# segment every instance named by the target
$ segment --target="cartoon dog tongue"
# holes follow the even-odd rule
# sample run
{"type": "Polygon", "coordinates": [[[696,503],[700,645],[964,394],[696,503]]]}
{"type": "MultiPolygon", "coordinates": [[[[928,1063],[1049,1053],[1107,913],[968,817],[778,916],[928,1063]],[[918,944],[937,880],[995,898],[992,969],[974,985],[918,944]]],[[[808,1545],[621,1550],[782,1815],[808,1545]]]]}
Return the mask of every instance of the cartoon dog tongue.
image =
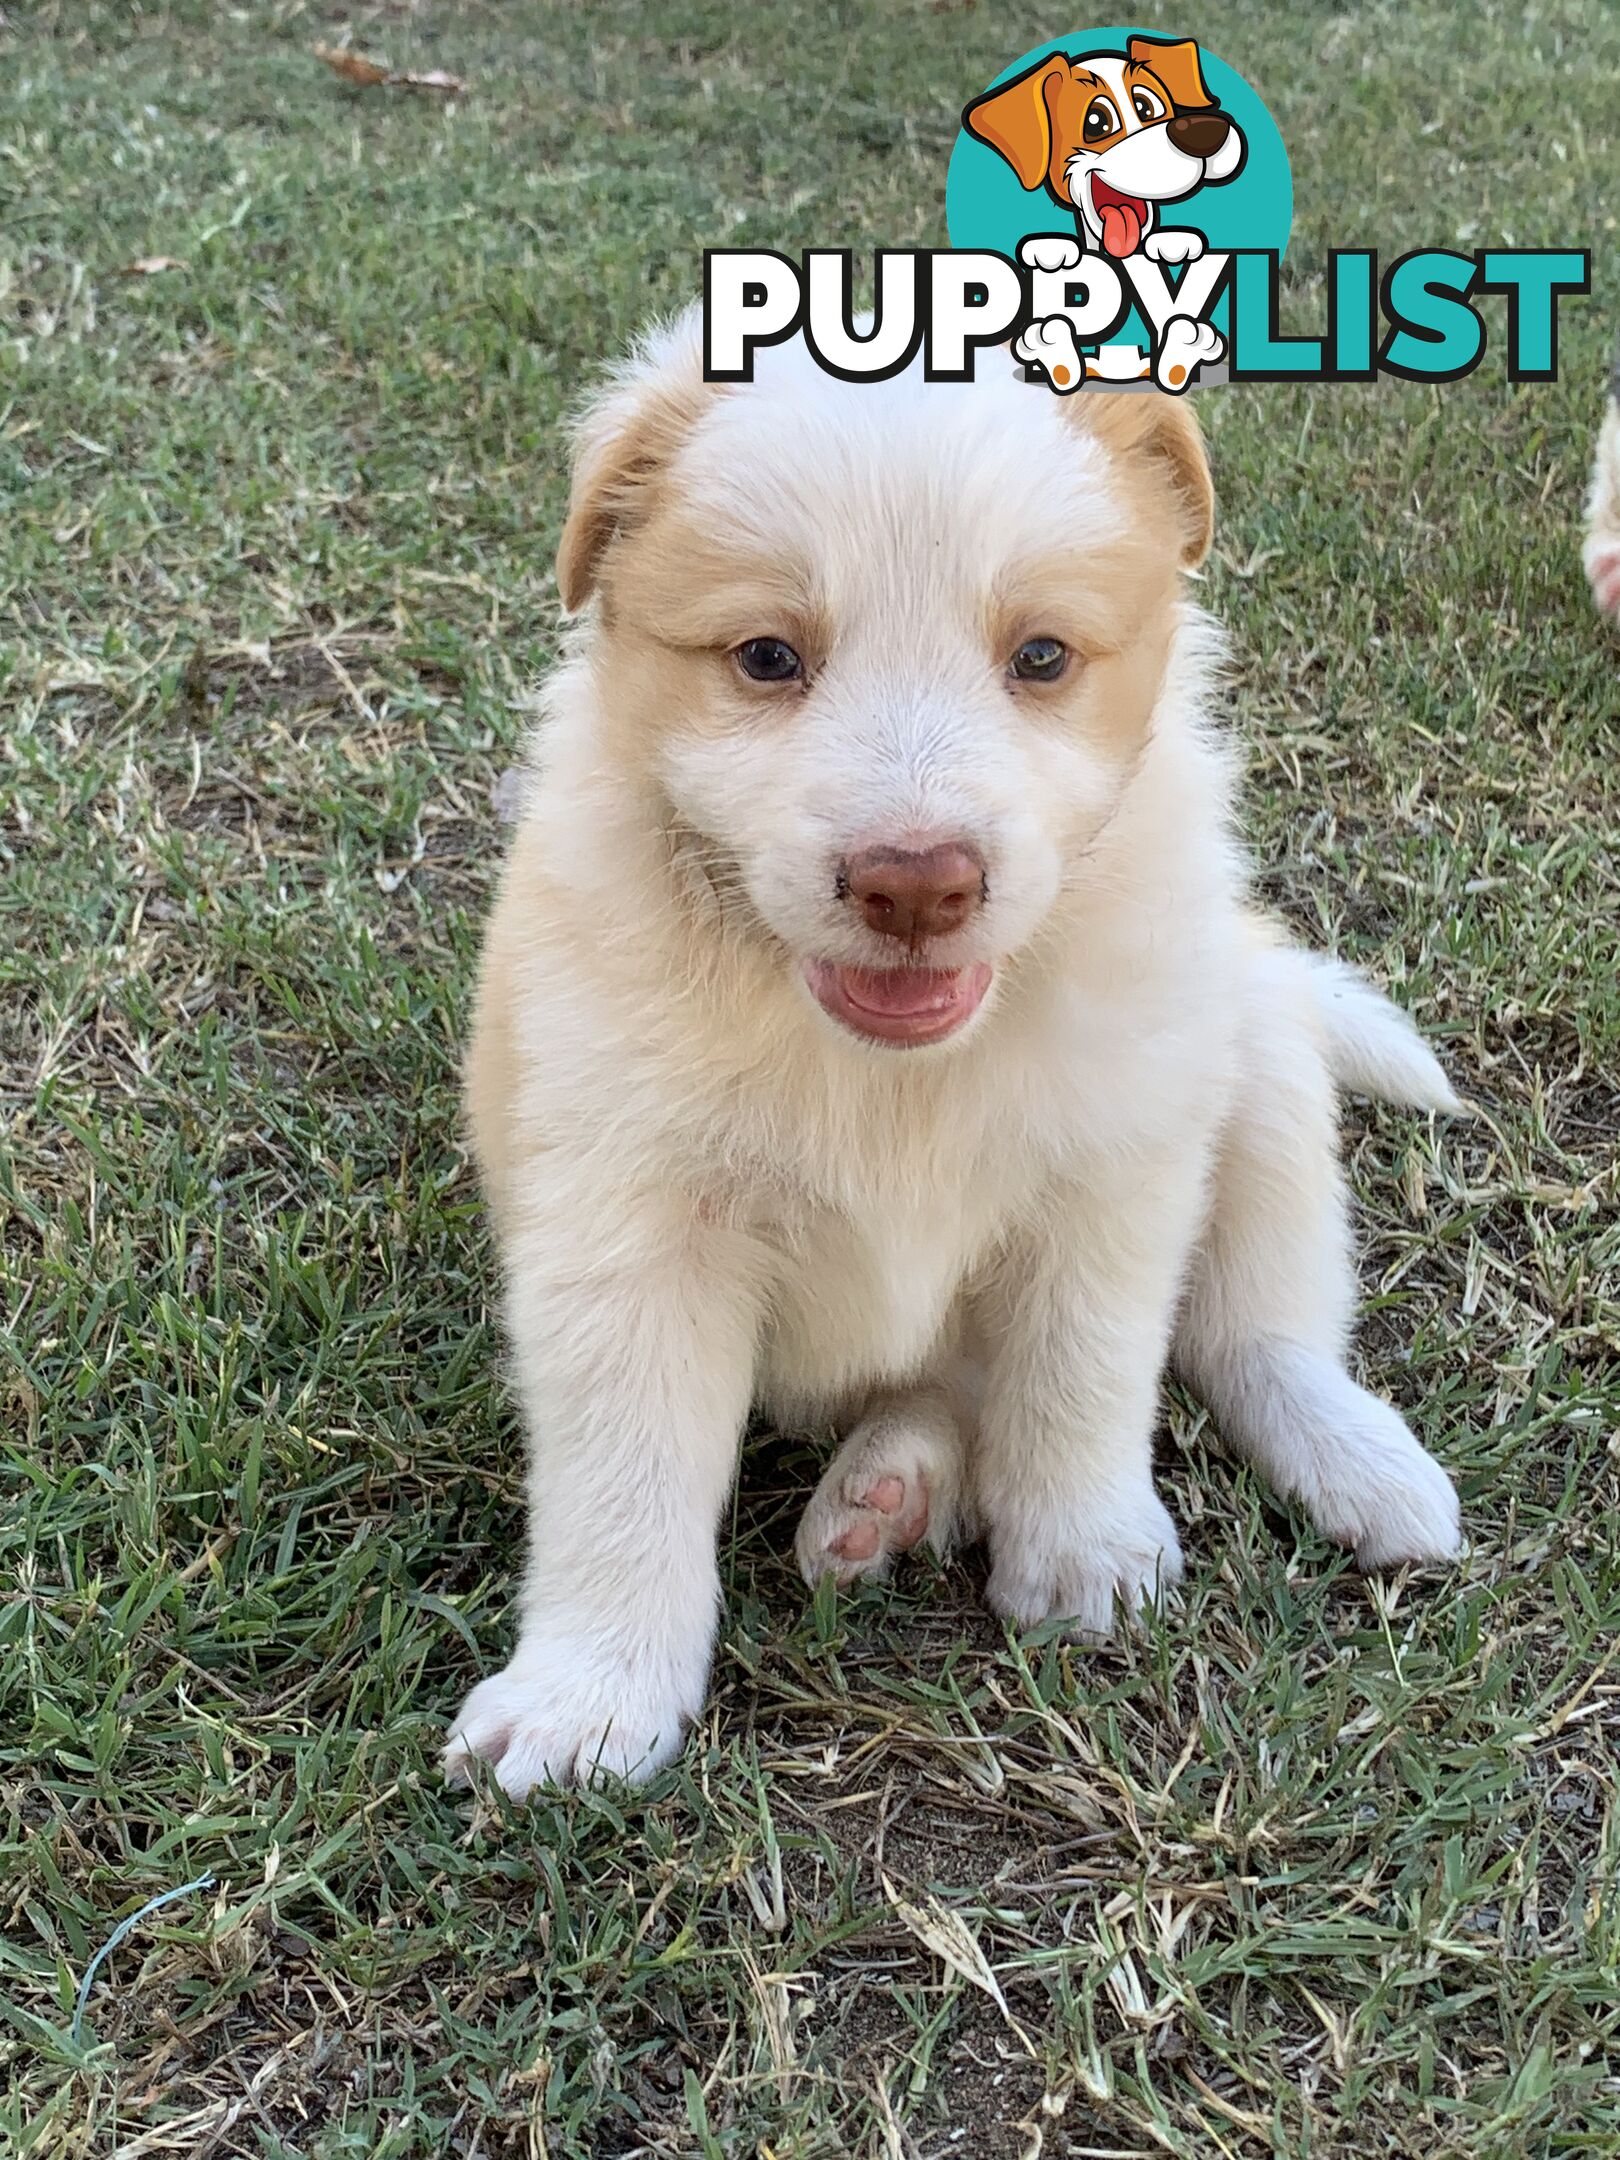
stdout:
{"type": "Polygon", "coordinates": [[[1115,199],[1098,205],[1102,226],[1102,238],[1105,251],[1117,259],[1125,259],[1135,252],[1140,240],[1143,220],[1134,202],[1115,199]]]}

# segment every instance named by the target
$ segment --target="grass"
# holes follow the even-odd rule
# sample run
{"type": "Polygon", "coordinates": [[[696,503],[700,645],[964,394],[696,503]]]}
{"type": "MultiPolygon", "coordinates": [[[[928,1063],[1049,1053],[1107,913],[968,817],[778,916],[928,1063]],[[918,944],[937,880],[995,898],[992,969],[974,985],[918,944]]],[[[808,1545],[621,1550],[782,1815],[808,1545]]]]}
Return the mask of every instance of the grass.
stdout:
{"type": "Polygon", "coordinates": [[[355,44],[471,80],[461,101],[347,88],[309,56],[345,19],[311,5],[42,5],[0,27],[0,1437],[5,1467],[0,1635],[0,2144],[20,2155],[972,2155],[1607,2155],[1619,2150],[1616,1465],[1620,1364],[1617,654],[1580,589],[1575,518],[1617,310],[1612,107],[1620,28],[1604,0],[1429,0],[1142,12],[1152,27],[1201,30],[1259,85],[1292,145],[1299,210],[1286,319],[1316,326],[1328,244],[1592,244],[1598,294],[1568,307],[1558,385],[1508,387],[1499,350],[1455,388],[1251,389],[1207,396],[1224,527],[1206,596],[1231,625],[1261,883],[1294,920],[1396,984],[1486,1114],[1465,1128],[1351,1109],[1347,1141],[1364,1212],[1365,1365],[1459,1478],[1473,1549],[1438,1580],[1367,1582],[1225,1460],[1189,1403],[1170,1405],[1165,1482],[1191,1561],[1185,1603],[1142,1640],[1100,1655],[1005,1638],[978,1606],[976,1561],[807,1607],[788,1549],[815,1455],[792,1435],[750,1447],[725,1558],[727,1621],[708,1717],[652,1790],[509,1809],[444,1791],[433,1767],[445,1713],[503,1655],[520,1483],[479,1204],[456,1123],[455,1051],[499,833],[491,798],[554,640],[559,411],[601,356],[695,285],[704,242],[940,242],[945,158],[961,100],[1058,22],[1020,5],[358,5],[355,44]],[[119,1920],[208,1870],[216,1884],[142,1921],[100,1969],[75,2036],[78,1984],[119,1920]]]}

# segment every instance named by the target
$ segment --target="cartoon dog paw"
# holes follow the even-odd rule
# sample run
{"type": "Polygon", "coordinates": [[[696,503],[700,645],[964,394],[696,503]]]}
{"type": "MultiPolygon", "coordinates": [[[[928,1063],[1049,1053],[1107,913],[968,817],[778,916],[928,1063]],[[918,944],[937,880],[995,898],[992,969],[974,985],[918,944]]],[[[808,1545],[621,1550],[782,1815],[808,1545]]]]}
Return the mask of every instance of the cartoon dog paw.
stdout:
{"type": "Polygon", "coordinates": [[[1014,351],[1027,365],[1038,367],[1046,374],[1054,389],[1061,393],[1073,392],[1085,379],[1085,365],[1079,353],[1071,325],[1065,316],[1056,315],[1033,323],[1016,341],[1014,351]]]}
{"type": "Polygon", "coordinates": [[[1021,242],[1018,251],[1020,259],[1027,267],[1046,272],[1059,272],[1079,266],[1083,258],[1083,252],[1077,240],[1066,235],[1031,235],[1021,242]]]}
{"type": "Polygon", "coordinates": [[[1190,386],[1200,367],[1217,361],[1225,352],[1225,341],[1212,325],[1184,316],[1173,316],[1166,325],[1155,356],[1154,378],[1160,388],[1173,394],[1180,394],[1190,386]]]}
{"type": "Polygon", "coordinates": [[[1149,234],[1142,244],[1142,252],[1157,263],[1190,263],[1200,259],[1206,253],[1206,242],[1203,235],[1194,230],[1185,228],[1162,228],[1149,234]]]}

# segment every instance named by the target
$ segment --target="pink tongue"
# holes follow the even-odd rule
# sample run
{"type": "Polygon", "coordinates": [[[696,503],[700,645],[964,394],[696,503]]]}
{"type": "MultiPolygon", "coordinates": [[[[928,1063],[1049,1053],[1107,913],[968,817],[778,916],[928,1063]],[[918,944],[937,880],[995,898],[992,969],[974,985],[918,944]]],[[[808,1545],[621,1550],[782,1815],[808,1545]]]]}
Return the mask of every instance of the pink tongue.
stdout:
{"type": "Polygon", "coordinates": [[[1141,237],[1141,220],[1134,208],[1122,204],[1112,203],[1101,207],[1104,249],[1112,256],[1118,259],[1126,258],[1135,251],[1141,237]]]}
{"type": "Polygon", "coordinates": [[[843,988],[850,1002],[871,1012],[894,1016],[916,1015],[942,1010],[951,1005],[957,993],[962,971],[907,968],[868,970],[846,967],[839,970],[843,988]]]}

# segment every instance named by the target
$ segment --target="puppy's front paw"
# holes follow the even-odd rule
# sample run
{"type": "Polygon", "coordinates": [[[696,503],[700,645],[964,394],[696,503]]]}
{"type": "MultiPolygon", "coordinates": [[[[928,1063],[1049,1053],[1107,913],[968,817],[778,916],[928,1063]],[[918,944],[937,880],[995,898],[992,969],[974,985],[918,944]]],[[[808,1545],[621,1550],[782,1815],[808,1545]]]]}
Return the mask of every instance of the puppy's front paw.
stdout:
{"type": "Polygon", "coordinates": [[[1594,600],[1600,612],[1620,623],[1620,538],[1599,540],[1595,537],[1588,543],[1585,553],[1586,569],[1594,600]]]}
{"type": "Polygon", "coordinates": [[[580,1649],[521,1651],[505,1669],[474,1687],[454,1720],[443,1760],[444,1774],[452,1783],[471,1783],[473,1760],[483,1761],[510,1797],[521,1800],[539,1785],[587,1784],[604,1774],[639,1783],[676,1758],[686,1726],[701,1704],[666,1674],[580,1649]]]}
{"type": "Polygon", "coordinates": [[[1455,1558],[1461,1549],[1459,1497],[1444,1469],[1419,1443],[1393,1408],[1345,1379],[1345,1413],[1338,1422],[1338,1445],[1317,1470],[1308,1506],[1323,1533],[1352,1549],[1360,1569],[1374,1573],[1408,1563],[1443,1562],[1455,1558]]]}
{"type": "Polygon", "coordinates": [[[1001,1616],[1025,1627],[1060,1619],[1074,1636],[1105,1637],[1114,1633],[1116,1599],[1130,1619],[1182,1578],[1182,1558],[1175,1526],[1149,1483],[1131,1491],[1099,1498],[1092,1508],[1072,1508],[1067,1519],[1055,1520],[1031,1509],[1020,1523],[998,1518],[991,1531],[992,1570],[986,1593],[989,1604],[1001,1616]]]}
{"type": "Polygon", "coordinates": [[[1084,256],[1077,239],[1062,235],[1031,235],[1019,244],[1019,257],[1026,266],[1049,273],[1054,273],[1079,266],[1084,256]]]}

